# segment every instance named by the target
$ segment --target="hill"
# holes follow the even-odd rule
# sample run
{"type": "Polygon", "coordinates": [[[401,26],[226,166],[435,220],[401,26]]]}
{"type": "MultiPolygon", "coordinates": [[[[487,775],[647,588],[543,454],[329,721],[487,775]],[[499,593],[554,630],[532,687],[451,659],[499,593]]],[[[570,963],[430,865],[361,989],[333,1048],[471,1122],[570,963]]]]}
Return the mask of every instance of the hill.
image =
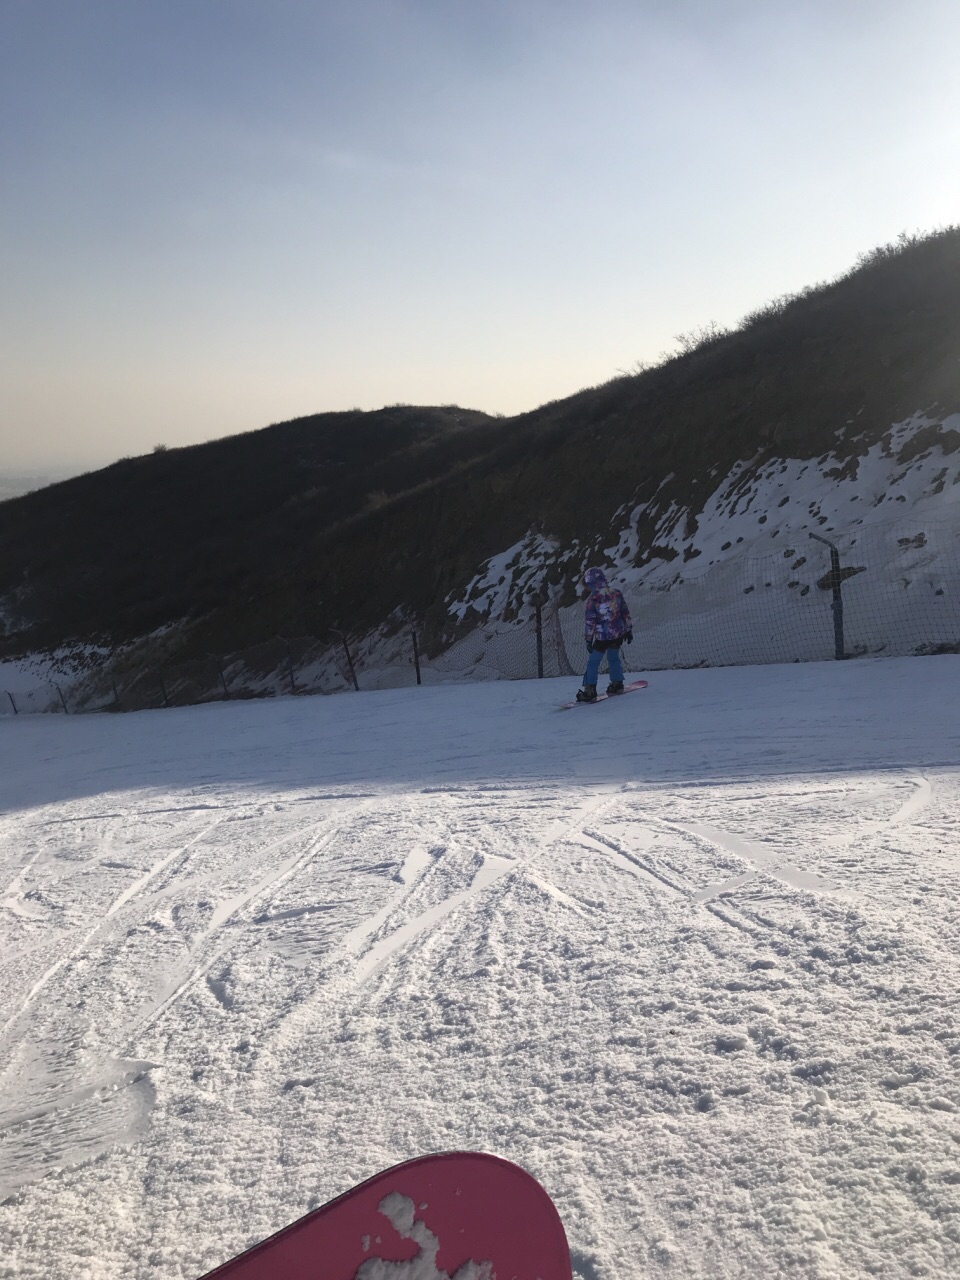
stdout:
{"type": "MultiPolygon", "coordinates": [[[[949,455],[960,442],[952,417],[960,408],[960,227],[876,249],[840,279],[765,306],[728,333],[709,328],[681,338],[678,356],[508,420],[462,409],[396,406],[371,413],[322,414],[199,446],[155,452],[0,504],[0,615],[5,619],[7,656],[79,639],[121,643],[164,627],[178,627],[185,651],[253,643],[278,633],[325,633],[331,626],[361,634],[400,617],[417,619],[433,644],[444,644],[477,620],[470,596],[490,559],[516,548],[507,577],[532,557],[539,569],[536,584],[570,599],[584,562],[601,555],[638,572],[700,551],[693,541],[703,514],[731,476],[743,488],[780,460],[818,460],[828,478],[855,477],[859,461],[889,440],[893,425],[912,420],[915,428],[891,456],[898,467],[935,448],[949,455]]],[[[509,616],[521,603],[508,592],[502,603],[509,616]]]]}

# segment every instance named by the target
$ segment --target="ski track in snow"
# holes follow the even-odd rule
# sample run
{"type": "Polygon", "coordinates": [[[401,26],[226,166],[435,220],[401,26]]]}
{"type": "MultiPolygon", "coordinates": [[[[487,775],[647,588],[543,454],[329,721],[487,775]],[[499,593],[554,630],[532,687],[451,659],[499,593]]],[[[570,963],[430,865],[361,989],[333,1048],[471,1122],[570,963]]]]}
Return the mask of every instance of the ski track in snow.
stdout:
{"type": "MultiPolygon", "coordinates": [[[[182,848],[176,848],[162,858],[120,894],[104,911],[102,921],[98,921],[81,939],[78,944],[57,960],[41,975],[26,994],[18,1010],[9,1016],[0,1028],[0,1046],[12,1026],[26,1013],[36,997],[60,970],[94,942],[105,930],[106,922],[146,888],[149,883],[178,857],[183,857],[190,845],[196,840],[202,839],[211,828],[207,826],[182,848]]],[[[9,891],[15,898],[23,875],[16,877],[9,891]]],[[[15,910],[6,900],[2,906],[15,910]]]]}
{"type": "Polygon", "coordinates": [[[646,702],[610,708],[593,741],[551,715],[558,687],[544,684],[418,691],[65,722],[0,724],[17,751],[0,826],[0,983],[5,994],[0,1059],[0,1276],[162,1279],[197,1275],[384,1166],[434,1149],[486,1149],[518,1161],[543,1181],[564,1217],[578,1280],[612,1280],[619,1275],[820,1279],[955,1274],[960,1268],[960,1020],[952,993],[960,979],[960,867],[956,861],[959,659],[884,663],[896,706],[864,698],[863,664],[656,676],[646,702]]]}
{"type": "Polygon", "coordinates": [[[401,948],[435,925],[447,915],[487,888],[514,866],[513,860],[486,857],[468,889],[448,897],[407,924],[400,927],[368,949],[365,955],[358,960],[356,967],[356,976],[360,981],[376,970],[401,948]]]}

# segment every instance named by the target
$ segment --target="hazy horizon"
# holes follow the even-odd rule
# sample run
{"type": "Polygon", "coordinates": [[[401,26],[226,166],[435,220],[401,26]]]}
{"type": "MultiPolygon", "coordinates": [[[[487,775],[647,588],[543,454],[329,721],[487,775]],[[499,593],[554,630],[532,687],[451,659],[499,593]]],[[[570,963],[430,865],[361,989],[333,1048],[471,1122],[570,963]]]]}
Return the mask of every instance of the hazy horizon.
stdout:
{"type": "Polygon", "coordinates": [[[457,405],[511,415],[568,395],[673,349],[675,335],[715,322],[728,327],[768,299],[838,276],[875,245],[959,220],[960,87],[952,64],[960,39],[960,9],[942,2],[801,0],[786,8],[758,0],[601,0],[587,11],[567,0],[487,0],[462,11],[433,0],[358,0],[353,6],[236,0],[226,9],[208,2],[2,0],[5,38],[0,54],[0,154],[7,179],[0,207],[0,265],[5,279],[0,390],[0,473],[91,468],[128,456],[234,434],[312,413],[402,403],[457,405]]]}

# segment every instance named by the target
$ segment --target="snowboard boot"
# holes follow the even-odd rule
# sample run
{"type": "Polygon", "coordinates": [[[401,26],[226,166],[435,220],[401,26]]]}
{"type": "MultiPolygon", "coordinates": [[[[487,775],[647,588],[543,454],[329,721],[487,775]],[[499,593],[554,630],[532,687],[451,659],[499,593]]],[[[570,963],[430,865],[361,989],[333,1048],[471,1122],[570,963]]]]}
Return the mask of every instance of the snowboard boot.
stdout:
{"type": "Polygon", "coordinates": [[[624,681],[611,681],[606,690],[607,696],[612,696],[624,693],[624,681]]]}
{"type": "Polygon", "coordinates": [[[596,685],[585,685],[576,693],[576,702],[594,702],[597,698],[597,692],[596,685]]]}

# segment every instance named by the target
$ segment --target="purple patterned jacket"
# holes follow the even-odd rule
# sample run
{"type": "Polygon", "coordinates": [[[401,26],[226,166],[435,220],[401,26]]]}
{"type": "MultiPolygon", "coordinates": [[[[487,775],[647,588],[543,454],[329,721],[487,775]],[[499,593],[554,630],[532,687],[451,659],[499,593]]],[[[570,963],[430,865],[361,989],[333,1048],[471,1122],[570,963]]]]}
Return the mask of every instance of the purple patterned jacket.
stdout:
{"type": "Polygon", "coordinates": [[[596,644],[604,647],[621,642],[627,633],[632,630],[631,616],[622,592],[618,589],[610,587],[603,571],[597,568],[590,568],[585,575],[585,584],[592,591],[586,605],[585,622],[585,637],[587,644],[596,644]]]}

